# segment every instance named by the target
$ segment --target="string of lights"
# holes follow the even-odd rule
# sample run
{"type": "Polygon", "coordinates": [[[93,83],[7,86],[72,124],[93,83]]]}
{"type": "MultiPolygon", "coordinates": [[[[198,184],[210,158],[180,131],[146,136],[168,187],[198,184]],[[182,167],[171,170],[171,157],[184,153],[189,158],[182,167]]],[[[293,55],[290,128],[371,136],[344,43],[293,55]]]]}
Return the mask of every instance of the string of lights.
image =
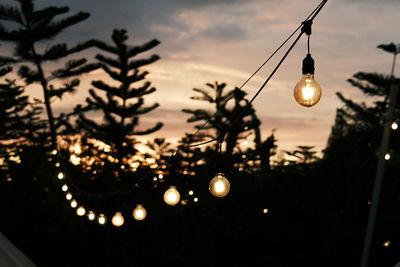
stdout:
{"type": "MultiPolygon", "coordinates": [[[[309,41],[311,33],[311,26],[314,19],[328,0],[323,0],[311,13],[267,59],[239,88],[240,91],[300,29],[301,32],[291,45],[277,65],[259,89],[247,103],[244,110],[235,118],[239,119],[250,110],[251,105],[268,83],[305,32],[308,36],[308,52],[307,56],[303,61],[303,76],[308,75],[303,86],[300,81],[295,88],[295,95],[296,101],[305,106],[309,107],[314,105],[318,102],[321,95],[319,85],[314,89],[316,83],[313,79],[314,69],[314,63],[310,54],[309,41]],[[302,104],[296,97],[296,88],[299,88],[302,101],[307,101],[302,104]],[[317,95],[317,101],[313,98],[317,95]]],[[[83,205],[79,205],[77,200],[73,196],[70,189],[77,192],[76,196],[88,199],[99,198],[105,199],[115,195],[132,193],[141,186],[133,186],[133,184],[138,184],[154,175],[159,170],[168,164],[167,159],[164,163],[158,164],[156,169],[150,170],[148,172],[132,182],[118,188],[107,193],[91,193],[81,189],[68,178],[63,171],[58,171],[57,177],[61,184],[61,190],[66,193],[66,199],[69,201],[72,208],[76,208],[76,212],[78,216],[82,216],[87,215],[88,219],[92,221],[97,220],[98,223],[102,225],[107,223],[107,216],[103,213],[96,214],[93,210],[87,210],[83,205]]],[[[202,146],[213,142],[218,141],[218,158],[221,160],[222,149],[225,133],[221,133],[218,137],[201,143],[192,144],[194,138],[218,113],[218,111],[208,118],[204,124],[200,126],[187,143],[178,147],[176,151],[171,155],[170,159],[174,159],[183,148],[202,146]]],[[[226,179],[223,168],[218,168],[216,176],[210,182],[209,189],[212,194],[217,197],[224,197],[229,193],[230,186],[228,179],[226,179]]],[[[164,194],[164,200],[166,204],[173,206],[180,202],[180,194],[175,185],[170,185],[164,194]]],[[[139,221],[146,218],[147,212],[142,203],[138,203],[132,212],[133,217],[139,221]]],[[[124,225],[124,218],[120,211],[116,211],[110,222],[116,227],[124,225]]],[[[53,150],[50,154],[55,157],[60,157],[59,151],[53,150]]],[[[63,169],[60,165],[61,160],[56,158],[56,168],[63,169]]],[[[155,179],[164,179],[163,175],[159,174],[155,179]]],[[[234,96],[233,94],[227,101],[231,100],[234,96]]],[[[197,203],[198,198],[193,199],[197,203]]],[[[218,166],[222,166],[221,162],[218,166]]]]}

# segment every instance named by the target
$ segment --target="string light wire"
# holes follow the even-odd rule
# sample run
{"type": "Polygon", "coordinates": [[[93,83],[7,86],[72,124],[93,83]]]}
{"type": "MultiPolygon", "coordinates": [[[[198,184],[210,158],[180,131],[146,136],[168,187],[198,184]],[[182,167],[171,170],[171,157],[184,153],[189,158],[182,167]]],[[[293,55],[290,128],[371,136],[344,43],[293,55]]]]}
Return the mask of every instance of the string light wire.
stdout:
{"type": "MultiPolygon", "coordinates": [[[[291,34],[276,48],[273,52],[250,76],[237,90],[240,90],[260,71],[293,36],[301,29],[301,32],[286,52],[278,64],[251,99],[247,101],[246,109],[237,117],[238,119],[250,109],[252,103],[258,96],[265,87],[269,81],[279,68],[303,34],[307,32],[308,37],[310,36],[311,26],[313,20],[328,0],[323,0],[291,34]]],[[[116,194],[130,194],[138,188],[133,187],[131,182],[117,189],[105,194],[103,193],[90,193],[79,189],[69,178],[69,183],[71,187],[90,198],[106,198],[116,194]],[[131,189],[127,191],[123,190],[127,188],[131,189]]],[[[188,144],[181,145],[177,149],[171,156],[173,159],[177,155],[182,148],[191,147],[197,147],[220,140],[221,136],[204,142],[194,144],[190,144],[190,142],[210,121],[213,118],[218,114],[217,110],[213,115],[206,120],[191,136],[188,144]]],[[[137,184],[155,174],[151,171],[135,180],[133,183],[137,184]]],[[[167,165],[167,163],[158,165],[157,169],[167,165]]],[[[234,93],[228,98],[227,102],[231,100],[234,96],[234,93]]],[[[225,137],[225,132],[221,134],[225,137]]],[[[220,144],[219,149],[222,148],[220,144]]]]}

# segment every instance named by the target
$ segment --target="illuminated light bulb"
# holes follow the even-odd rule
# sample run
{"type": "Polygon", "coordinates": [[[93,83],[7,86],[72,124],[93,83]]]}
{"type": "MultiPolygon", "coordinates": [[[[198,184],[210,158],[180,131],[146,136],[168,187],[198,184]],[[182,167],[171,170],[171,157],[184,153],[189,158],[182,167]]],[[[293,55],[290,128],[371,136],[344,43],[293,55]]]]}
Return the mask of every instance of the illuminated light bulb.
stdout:
{"type": "Polygon", "coordinates": [[[391,156],[390,155],[389,153],[386,153],[384,157],[386,159],[384,160],[389,160],[391,156]]]}
{"type": "Polygon", "coordinates": [[[95,218],[95,213],[93,211],[89,211],[87,214],[88,219],[91,221],[93,221],[95,218]]]}
{"type": "Polygon", "coordinates": [[[57,153],[57,150],[53,150],[52,153],[54,155],[58,154],[57,153]]]}
{"type": "Polygon", "coordinates": [[[157,181],[158,180],[156,176],[155,178],[154,176],[153,181],[157,181]]]}
{"type": "Polygon", "coordinates": [[[112,224],[117,227],[119,227],[123,225],[124,223],[124,218],[121,213],[122,212],[116,212],[112,219],[112,224]]]}
{"type": "Polygon", "coordinates": [[[69,200],[73,199],[72,198],[72,194],[71,193],[67,193],[66,195],[66,199],[69,200]]]}
{"type": "Polygon", "coordinates": [[[303,59],[303,67],[302,71],[303,75],[301,80],[297,83],[294,89],[294,97],[297,102],[302,106],[309,107],[313,106],[318,103],[322,95],[322,91],[320,86],[314,79],[314,61],[310,54],[307,54],[306,58],[303,59]]]}
{"type": "Polygon", "coordinates": [[[163,179],[163,174],[159,174],[158,177],[159,179],[163,179]]]}
{"type": "Polygon", "coordinates": [[[85,215],[86,211],[84,207],[82,206],[80,206],[76,211],[76,212],[78,216],[82,216],[85,215]]]}
{"type": "Polygon", "coordinates": [[[166,190],[163,197],[164,197],[164,202],[169,205],[173,206],[177,204],[179,202],[180,198],[180,194],[176,188],[175,186],[170,186],[168,190],[166,190]]]}
{"type": "Polygon", "coordinates": [[[97,219],[98,223],[101,225],[102,225],[106,224],[107,220],[105,215],[103,214],[99,214],[98,218],[97,219]]]}
{"type": "Polygon", "coordinates": [[[398,128],[398,124],[395,122],[393,122],[391,126],[391,127],[393,130],[397,130],[398,128]]]}
{"type": "Polygon", "coordinates": [[[390,241],[387,241],[383,243],[384,248],[385,247],[389,247],[390,243],[390,241]]]}
{"type": "Polygon", "coordinates": [[[196,197],[192,200],[195,202],[198,202],[199,199],[196,197]]]}
{"type": "Polygon", "coordinates": [[[264,210],[263,208],[263,213],[266,214],[270,211],[269,210],[265,208],[264,210]]]}
{"type": "Polygon", "coordinates": [[[76,200],[72,200],[70,204],[72,208],[76,208],[78,204],[76,200]]]}
{"type": "Polygon", "coordinates": [[[188,193],[189,195],[193,195],[194,193],[191,189],[188,193]]]}
{"type": "Polygon", "coordinates": [[[213,195],[217,197],[222,197],[226,196],[229,192],[230,188],[230,184],[228,180],[227,178],[226,180],[224,173],[220,172],[218,172],[214,178],[210,181],[209,185],[209,189],[212,195],[213,195]]]}
{"type": "Polygon", "coordinates": [[[57,177],[59,178],[57,179],[61,179],[60,180],[64,178],[64,174],[61,172],[59,172],[57,177]]]}
{"type": "Polygon", "coordinates": [[[65,183],[62,187],[62,191],[66,192],[68,189],[68,187],[65,183]]]}
{"type": "Polygon", "coordinates": [[[147,215],[147,211],[146,210],[141,204],[137,204],[137,205],[133,211],[133,215],[134,219],[140,221],[145,219],[147,215]]]}

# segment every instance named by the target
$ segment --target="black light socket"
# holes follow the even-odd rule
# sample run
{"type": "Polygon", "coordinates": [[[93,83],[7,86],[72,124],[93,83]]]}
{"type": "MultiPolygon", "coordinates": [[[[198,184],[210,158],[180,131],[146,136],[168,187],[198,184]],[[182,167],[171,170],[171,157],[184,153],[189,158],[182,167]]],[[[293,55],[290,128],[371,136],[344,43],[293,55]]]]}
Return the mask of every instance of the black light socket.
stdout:
{"type": "Polygon", "coordinates": [[[314,74],[315,69],[314,65],[314,61],[312,57],[311,58],[311,54],[307,54],[307,55],[303,60],[302,71],[303,75],[306,74],[314,74]]]}

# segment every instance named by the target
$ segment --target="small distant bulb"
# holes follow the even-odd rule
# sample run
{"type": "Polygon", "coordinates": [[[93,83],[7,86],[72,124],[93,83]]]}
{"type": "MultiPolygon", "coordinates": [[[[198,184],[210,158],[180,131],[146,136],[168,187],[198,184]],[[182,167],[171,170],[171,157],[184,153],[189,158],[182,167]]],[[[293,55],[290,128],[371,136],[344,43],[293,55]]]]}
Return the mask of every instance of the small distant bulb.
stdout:
{"type": "Polygon", "coordinates": [[[395,122],[393,122],[391,126],[391,127],[393,130],[397,130],[398,128],[398,124],[395,122]]]}
{"type": "Polygon", "coordinates": [[[86,211],[84,207],[82,206],[80,206],[76,211],[76,212],[78,216],[82,216],[85,215],[86,211]]]}
{"type": "Polygon", "coordinates": [[[384,158],[386,159],[384,160],[389,160],[391,156],[390,155],[389,153],[386,153],[384,158]]]}
{"type": "Polygon", "coordinates": [[[106,224],[106,216],[103,214],[99,214],[98,218],[97,220],[100,225],[102,225],[106,224]]]}
{"type": "Polygon", "coordinates": [[[60,180],[64,178],[64,174],[61,172],[59,172],[57,177],[59,178],[57,179],[61,179],[60,180]]]}
{"type": "Polygon", "coordinates": [[[68,189],[68,187],[65,183],[62,187],[62,191],[66,192],[68,189]]]}
{"type": "Polygon", "coordinates": [[[71,193],[67,193],[66,195],[66,199],[69,200],[73,199],[72,198],[72,194],[71,193]]]}
{"type": "Polygon", "coordinates": [[[196,196],[193,200],[194,202],[198,202],[199,200],[196,196]]]}
{"type": "Polygon", "coordinates": [[[89,211],[87,214],[89,220],[92,221],[95,219],[95,213],[93,211],[89,211]]]}
{"type": "Polygon", "coordinates": [[[387,242],[384,242],[383,246],[385,247],[389,247],[390,243],[390,241],[385,241],[387,242]]]}
{"type": "Polygon", "coordinates": [[[218,172],[215,177],[210,181],[209,185],[209,189],[212,195],[213,195],[217,197],[222,197],[226,196],[229,192],[230,188],[230,184],[228,180],[225,176],[224,173],[218,172]]]}
{"type": "Polygon", "coordinates": [[[112,224],[117,227],[119,227],[123,225],[124,223],[124,218],[121,213],[122,212],[116,212],[112,219],[112,224]]]}
{"type": "Polygon", "coordinates": [[[144,220],[146,218],[147,212],[145,208],[140,204],[139,203],[133,211],[133,215],[134,219],[138,220],[139,221],[144,220]]]}
{"type": "Polygon", "coordinates": [[[194,193],[191,189],[188,193],[189,195],[193,195],[194,193]]]}
{"type": "Polygon", "coordinates": [[[163,177],[163,174],[159,174],[158,177],[159,179],[163,179],[164,175],[163,177]]]}
{"type": "Polygon", "coordinates": [[[166,190],[163,197],[164,197],[164,202],[169,205],[173,206],[177,204],[179,202],[180,198],[180,194],[176,188],[175,186],[170,186],[168,190],[166,190]]]}
{"type": "Polygon", "coordinates": [[[58,154],[57,153],[57,150],[53,150],[52,153],[54,155],[58,154]]]}
{"type": "Polygon", "coordinates": [[[76,208],[78,204],[76,200],[72,200],[70,204],[72,208],[76,208]]]}
{"type": "Polygon", "coordinates": [[[269,212],[268,209],[264,208],[266,209],[263,209],[263,213],[266,214],[269,212]]]}

